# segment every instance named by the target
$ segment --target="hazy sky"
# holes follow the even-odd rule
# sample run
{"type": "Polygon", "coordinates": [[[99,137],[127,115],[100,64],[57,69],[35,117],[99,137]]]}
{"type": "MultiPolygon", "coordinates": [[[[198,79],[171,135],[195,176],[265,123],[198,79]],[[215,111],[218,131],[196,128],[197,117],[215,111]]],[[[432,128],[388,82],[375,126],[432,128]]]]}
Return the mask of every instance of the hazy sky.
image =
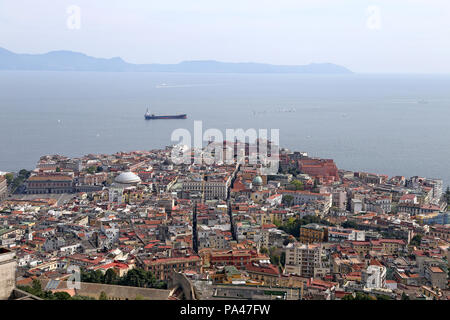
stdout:
{"type": "Polygon", "coordinates": [[[313,62],[331,62],[345,66],[356,72],[379,72],[450,73],[450,0],[444,0],[199,0],[0,0],[0,46],[16,52],[39,53],[60,49],[78,51],[97,57],[110,57],[119,56],[128,62],[139,63],[175,63],[185,60],[200,60],[209,59],[234,62],[260,62],[278,64],[305,64],[313,62]],[[74,5],[80,9],[80,25],[77,24],[76,10],[68,12],[68,8],[74,5]]]}

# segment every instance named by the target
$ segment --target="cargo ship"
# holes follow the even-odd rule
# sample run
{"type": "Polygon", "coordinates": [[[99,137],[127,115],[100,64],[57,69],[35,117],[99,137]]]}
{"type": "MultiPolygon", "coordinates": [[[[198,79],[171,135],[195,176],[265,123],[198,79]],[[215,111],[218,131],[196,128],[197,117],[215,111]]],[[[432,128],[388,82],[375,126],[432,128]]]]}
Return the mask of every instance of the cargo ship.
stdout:
{"type": "Polygon", "coordinates": [[[187,117],[187,115],[186,114],[172,115],[155,115],[150,113],[148,109],[147,108],[147,112],[145,114],[145,119],[147,120],[166,119],[186,119],[187,117]]]}

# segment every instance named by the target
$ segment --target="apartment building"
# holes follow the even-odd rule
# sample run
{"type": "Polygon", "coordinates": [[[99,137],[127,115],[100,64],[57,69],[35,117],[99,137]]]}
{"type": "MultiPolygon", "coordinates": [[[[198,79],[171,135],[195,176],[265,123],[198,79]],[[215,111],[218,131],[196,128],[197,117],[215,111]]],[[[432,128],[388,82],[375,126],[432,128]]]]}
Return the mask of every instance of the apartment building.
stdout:
{"type": "Polygon", "coordinates": [[[330,208],[331,208],[332,204],[332,195],[329,193],[314,193],[306,191],[298,191],[286,190],[282,190],[280,193],[283,195],[289,195],[293,197],[293,205],[298,205],[312,203],[318,201],[319,201],[323,202],[325,206],[324,209],[327,213],[330,208]]]}
{"type": "Polygon", "coordinates": [[[322,246],[319,244],[308,244],[290,243],[286,248],[285,273],[290,274],[295,274],[304,277],[314,277],[316,267],[317,268],[321,268],[322,264],[322,246]]]}
{"type": "Polygon", "coordinates": [[[328,240],[328,229],[326,226],[322,226],[318,224],[312,223],[300,227],[300,242],[305,243],[314,243],[327,242],[328,240]]]}
{"type": "Polygon", "coordinates": [[[442,239],[443,240],[450,241],[450,228],[445,226],[432,226],[430,229],[429,234],[430,236],[442,239]]]}
{"type": "Polygon", "coordinates": [[[184,181],[182,184],[182,189],[183,193],[196,193],[204,195],[204,200],[210,200],[219,199],[224,200],[227,198],[229,189],[231,182],[231,175],[223,178],[212,178],[207,180],[201,179],[195,179],[184,181]]]}
{"type": "Polygon", "coordinates": [[[178,257],[154,258],[149,260],[145,260],[142,262],[142,266],[146,271],[150,271],[154,274],[157,279],[162,280],[169,280],[173,271],[179,272],[192,271],[200,272],[201,264],[201,258],[197,255],[187,255],[185,256],[178,257]]]}

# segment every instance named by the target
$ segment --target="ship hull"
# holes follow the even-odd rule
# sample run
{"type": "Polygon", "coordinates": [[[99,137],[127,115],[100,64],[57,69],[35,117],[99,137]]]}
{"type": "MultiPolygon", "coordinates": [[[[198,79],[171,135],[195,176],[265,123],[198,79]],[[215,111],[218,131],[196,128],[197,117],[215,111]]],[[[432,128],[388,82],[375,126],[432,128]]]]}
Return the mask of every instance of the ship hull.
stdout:
{"type": "Polygon", "coordinates": [[[149,115],[145,115],[145,119],[148,120],[166,119],[186,119],[187,117],[187,115],[186,114],[183,114],[179,115],[167,115],[159,116],[149,115]]]}

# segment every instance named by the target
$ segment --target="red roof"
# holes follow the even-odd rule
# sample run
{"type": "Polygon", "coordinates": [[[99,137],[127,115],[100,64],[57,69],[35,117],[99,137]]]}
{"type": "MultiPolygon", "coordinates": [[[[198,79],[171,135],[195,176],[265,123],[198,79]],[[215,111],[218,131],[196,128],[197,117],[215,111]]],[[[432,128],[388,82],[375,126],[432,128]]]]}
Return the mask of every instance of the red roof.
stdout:
{"type": "Polygon", "coordinates": [[[247,271],[253,272],[266,273],[272,275],[279,276],[280,274],[278,267],[272,264],[247,264],[245,268],[246,268],[247,271]]]}

